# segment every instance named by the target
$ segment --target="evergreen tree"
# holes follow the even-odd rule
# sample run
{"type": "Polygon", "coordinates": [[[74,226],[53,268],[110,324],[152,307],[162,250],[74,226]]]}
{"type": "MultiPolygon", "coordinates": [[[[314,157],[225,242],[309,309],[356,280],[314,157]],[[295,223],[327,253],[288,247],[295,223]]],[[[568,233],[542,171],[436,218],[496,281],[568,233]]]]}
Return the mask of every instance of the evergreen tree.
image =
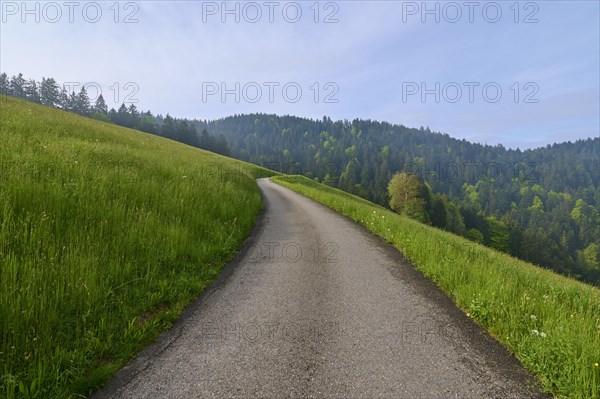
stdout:
{"type": "Polygon", "coordinates": [[[175,118],[174,122],[175,128],[175,134],[172,138],[180,142],[193,146],[199,146],[200,142],[199,138],[196,131],[194,127],[192,127],[188,120],[184,119],[179,120],[175,118]]]}
{"type": "Polygon", "coordinates": [[[8,78],[6,73],[1,73],[0,76],[0,95],[9,95],[10,89],[10,82],[8,78]]]}
{"type": "Polygon", "coordinates": [[[116,120],[118,119],[117,112],[114,108],[111,108],[108,113],[108,116],[111,121],[116,124],[116,120]]]}
{"type": "Polygon", "coordinates": [[[124,103],[123,102],[117,111],[115,117],[113,118],[112,119],[115,124],[122,126],[129,126],[130,121],[129,120],[129,115],[128,110],[124,103]]]}
{"type": "Polygon", "coordinates": [[[226,139],[223,135],[219,135],[217,139],[216,144],[215,152],[222,155],[226,156],[230,156],[230,152],[228,144],[226,139]]]}
{"type": "Polygon", "coordinates": [[[77,113],[78,107],[78,102],[77,95],[75,91],[73,91],[69,94],[67,102],[67,106],[66,111],[77,113]]]}
{"type": "Polygon", "coordinates": [[[90,104],[90,100],[87,94],[85,87],[82,87],[79,93],[75,96],[74,101],[74,112],[75,112],[81,115],[86,116],[90,115],[91,108],[90,104]]]}
{"type": "Polygon", "coordinates": [[[160,132],[162,136],[169,138],[173,138],[176,137],[176,128],[174,119],[167,113],[163,121],[160,132]]]}
{"type": "Polygon", "coordinates": [[[53,107],[58,107],[60,104],[60,88],[56,81],[52,78],[47,78],[49,79],[42,78],[42,81],[40,89],[40,99],[42,104],[53,107]]]}
{"type": "Polygon", "coordinates": [[[132,103],[128,108],[129,119],[128,124],[127,126],[131,128],[136,128],[139,124],[140,114],[136,106],[132,103]]]}
{"type": "Polygon", "coordinates": [[[17,76],[13,76],[10,81],[9,91],[9,95],[22,99],[25,99],[25,88],[26,82],[21,72],[17,76]]]}
{"type": "Polygon", "coordinates": [[[139,127],[140,130],[148,133],[157,134],[158,132],[158,128],[156,123],[155,118],[150,111],[141,114],[140,118],[139,127]]]}
{"type": "Polygon", "coordinates": [[[431,222],[433,226],[441,228],[446,228],[448,222],[447,217],[448,212],[447,211],[445,203],[445,199],[440,195],[432,195],[432,203],[430,217],[431,222]]]}
{"type": "Polygon", "coordinates": [[[202,148],[206,150],[211,151],[215,148],[215,144],[213,138],[208,132],[206,128],[203,128],[200,135],[200,140],[199,144],[200,148],[202,148]]]}
{"type": "Polygon", "coordinates": [[[59,93],[58,102],[60,108],[66,111],[68,111],[72,109],[69,94],[66,89],[67,88],[63,86],[60,91],[59,93]]]}
{"type": "Polygon", "coordinates": [[[33,79],[31,79],[25,83],[24,92],[24,99],[31,102],[39,103],[41,102],[40,97],[40,95],[37,82],[33,79]]]}
{"type": "Polygon", "coordinates": [[[96,100],[93,108],[94,112],[100,114],[104,115],[108,115],[108,109],[105,101],[101,93],[96,100]]]}

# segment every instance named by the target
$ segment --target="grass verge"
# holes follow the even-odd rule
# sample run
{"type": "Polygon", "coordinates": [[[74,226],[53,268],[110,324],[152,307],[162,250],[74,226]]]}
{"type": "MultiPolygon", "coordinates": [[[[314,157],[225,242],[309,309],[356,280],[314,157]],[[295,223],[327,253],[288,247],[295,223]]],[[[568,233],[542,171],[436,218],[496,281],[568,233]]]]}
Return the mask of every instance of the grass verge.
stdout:
{"type": "Polygon", "coordinates": [[[0,304],[0,398],[56,398],[85,396],[92,392],[138,351],[172,323],[180,313],[217,275],[251,231],[262,205],[255,178],[271,173],[263,169],[160,138],[23,101],[5,97],[0,99],[0,304]]]}
{"type": "Polygon", "coordinates": [[[592,286],[564,277],[441,230],[424,225],[360,198],[300,176],[279,176],[272,178],[275,182],[315,200],[351,218],[394,245],[423,273],[447,293],[469,316],[486,329],[507,348],[512,351],[526,368],[540,379],[548,392],[558,397],[600,399],[600,290],[592,286]]]}

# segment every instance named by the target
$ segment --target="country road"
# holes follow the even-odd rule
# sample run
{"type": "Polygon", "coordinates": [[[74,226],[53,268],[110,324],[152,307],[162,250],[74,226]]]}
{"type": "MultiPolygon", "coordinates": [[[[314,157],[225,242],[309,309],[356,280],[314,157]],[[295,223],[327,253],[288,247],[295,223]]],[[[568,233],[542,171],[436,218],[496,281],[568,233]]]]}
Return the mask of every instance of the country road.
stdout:
{"type": "Polygon", "coordinates": [[[308,199],[263,178],[258,182],[267,206],[251,242],[240,257],[225,269],[222,277],[186,311],[180,320],[127,366],[94,398],[284,398],[288,397],[345,398],[530,398],[547,397],[532,387],[533,380],[513,357],[464,314],[438,289],[409,265],[395,249],[350,220],[308,199]]]}

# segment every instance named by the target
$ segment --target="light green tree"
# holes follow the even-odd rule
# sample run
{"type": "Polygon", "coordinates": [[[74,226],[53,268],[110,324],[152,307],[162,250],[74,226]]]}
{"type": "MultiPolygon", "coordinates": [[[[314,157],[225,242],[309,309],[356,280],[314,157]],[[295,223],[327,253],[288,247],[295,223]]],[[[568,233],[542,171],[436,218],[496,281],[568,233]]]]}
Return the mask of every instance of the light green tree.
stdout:
{"type": "Polygon", "coordinates": [[[412,173],[399,172],[394,174],[388,185],[388,190],[390,197],[390,207],[395,211],[425,223],[429,220],[425,210],[425,201],[422,195],[421,183],[418,177],[412,173]]]}

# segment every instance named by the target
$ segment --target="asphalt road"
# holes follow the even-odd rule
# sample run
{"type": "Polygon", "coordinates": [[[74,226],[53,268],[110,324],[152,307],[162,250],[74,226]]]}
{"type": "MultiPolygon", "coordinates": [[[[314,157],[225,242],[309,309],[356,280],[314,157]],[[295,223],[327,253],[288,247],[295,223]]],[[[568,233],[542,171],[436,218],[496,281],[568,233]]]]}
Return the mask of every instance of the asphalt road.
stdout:
{"type": "Polygon", "coordinates": [[[238,259],[226,268],[221,279],[187,310],[176,325],[117,374],[108,386],[96,398],[199,398],[260,397],[275,398],[300,397],[375,398],[521,398],[546,397],[532,387],[533,380],[510,354],[452,304],[444,294],[408,264],[396,250],[348,219],[312,201],[267,180],[259,180],[266,205],[266,209],[252,239],[238,259]]]}

